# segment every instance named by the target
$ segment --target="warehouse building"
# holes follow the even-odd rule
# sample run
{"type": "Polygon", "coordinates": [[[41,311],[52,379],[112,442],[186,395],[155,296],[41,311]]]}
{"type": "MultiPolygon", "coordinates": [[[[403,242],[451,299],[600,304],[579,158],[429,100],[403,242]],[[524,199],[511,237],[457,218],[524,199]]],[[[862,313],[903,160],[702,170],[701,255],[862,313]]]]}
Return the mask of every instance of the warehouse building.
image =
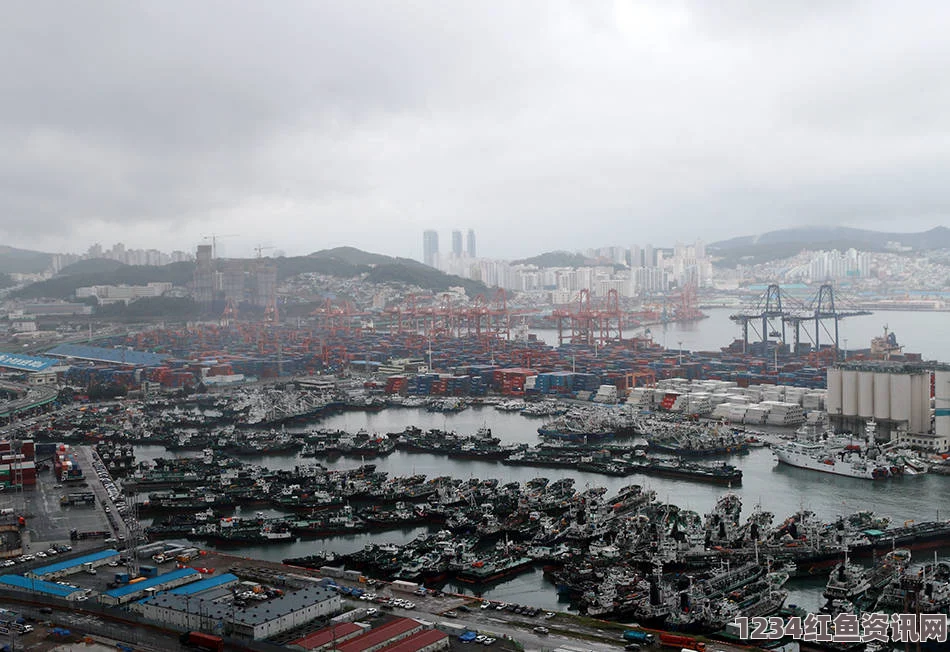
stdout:
{"type": "Polygon", "coordinates": [[[209,592],[214,589],[226,589],[237,584],[240,580],[235,574],[228,573],[217,576],[209,577],[170,590],[166,592],[175,595],[195,595],[209,592]]]}
{"type": "Polygon", "coordinates": [[[46,352],[46,355],[61,358],[90,361],[98,363],[115,364],[127,366],[159,366],[166,360],[167,356],[149,352],[137,351],[124,348],[111,348],[74,344],[61,344],[46,352]]]}
{"type": "MultiPolygon", "coordinates": [[[[49,374],[52,370],[53,380],[55,384],[55,370],[61,361],[48,357],[24,355],[26,354],[0,352],[0,369],[29,373],[28,379],[40,374],[49,374]]],[[[31,384],[45,384],[45,382],[39,382],[31,381],[31,384]]]]}
{"type": "Polygon", "coordinates": [[[53,597],[68,600],[74,600],[85,594],[85,590],[79,587],[69,586],[34,578],[15,575],[1,575],[0,580],[0,588],[17,591],[21,591],[38,595],[53,597]]]}
{"type": "Polygon", "coordinates": [[[40,579],[56,579],[77,573],[82,571],[99,567],[119,559],[119,552],[113,549],[109,549],[37,568],[25,573],[25,576],[40,579]]]}
{"type": "Polygon", "coordinates": [[[338,611],[341,607],[340,595],[321,586],[314,586],[285,594],[244,609],[235,607],[229,591],[222,591],[219,587],[197,595],[177,595],[170,592],[149,597],[134,606],[134,610],[152,620],[178,628],[222,634],[226,632],[232,636],[249,640],[260,640],[272,637],[338,611]]]}
{"type": "Polygon", "coordinates": [[[380,649],[380,652],[434,652],[449,648],[450,644],[450,639],[447,634],[438,630],[431,629],[418,632],[402,640],[384,647],[380,649]]]}
{"type": "Polygon", "coordinates": [[[201,576],[196,570],[189,568],[183,568],[139,582],[127,585],[108,591],[100,596],[100,602],[106,606],[119,606],[133,601],[137,599],[199,580],[201,576]]]}
{"type": "Polygon", "coordinates": [[[309,651],[316,652],[333,649],[336,645],[349,640],[363,633],[364,628],[352,622],[341,622],[319,630],[299,639],[292,641],[288,645],[309,651]]]}
{"type": "Polygon", "coordinates": [[[375,652],[393,644],[408,638],[413,635],[424,630],[423,624],[413,619],[407,618],[398,618],[366,632],[342,644],[336,646],[337,652],[375,652]]]}

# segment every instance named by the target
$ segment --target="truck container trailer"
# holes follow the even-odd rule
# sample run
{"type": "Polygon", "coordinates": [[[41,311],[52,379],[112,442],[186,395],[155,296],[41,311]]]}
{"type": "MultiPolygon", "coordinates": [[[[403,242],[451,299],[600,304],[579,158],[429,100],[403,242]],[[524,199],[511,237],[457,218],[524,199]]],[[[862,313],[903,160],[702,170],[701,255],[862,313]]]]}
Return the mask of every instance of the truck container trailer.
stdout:
{"type": "Polygon", "coordinates": [[[224,646],[223,639],[219,636],[211,635],[196,631],[190,631],[181,635],[180,640],[183,644],[203,650],[214,652],[223,652],[224,646]]]}
{"type": "Polygon", "coordinates": [[[649,633],[638,630],[628,630],[623,632],[623,639],[628,642],[652,644],[655,639],[654,635],[649,633]]]}
{"type": "Polygon", "coordinates": [[[688,650],[693,650],[699,652],[705,652],[706,648],[705,643],[696,640],[696,639],[686,636],[664,632],[659,635],[660,645],[665,646],[688,650]]]}

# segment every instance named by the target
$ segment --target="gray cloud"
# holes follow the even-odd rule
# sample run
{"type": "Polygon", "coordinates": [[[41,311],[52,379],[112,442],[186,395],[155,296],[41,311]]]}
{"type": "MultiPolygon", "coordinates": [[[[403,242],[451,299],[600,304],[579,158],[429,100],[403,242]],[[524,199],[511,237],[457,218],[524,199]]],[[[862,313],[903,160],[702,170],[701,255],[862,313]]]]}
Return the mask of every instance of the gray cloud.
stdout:
{"type": "Polygon", "coordinates": [[[209,2],[14,3],[0,25],[0,236],[10,244],[65,250],[122,239],[132,246],[191,247],[209,232],[240,234],[227,245],[238,255],[262,240],[295,254],[344,243],[397,255],[419,255],[422,228],[476,228],[485,255],[516,256],[547,249],[704,237],[709,240],[805,222],[922,228],[947,221],[950,198],[941,186],[950,162],[946,124],[950,91],[943,81],[950,7],[938,2],[903,3],[603,2],[453,2],[237,3],[209,2]]]}

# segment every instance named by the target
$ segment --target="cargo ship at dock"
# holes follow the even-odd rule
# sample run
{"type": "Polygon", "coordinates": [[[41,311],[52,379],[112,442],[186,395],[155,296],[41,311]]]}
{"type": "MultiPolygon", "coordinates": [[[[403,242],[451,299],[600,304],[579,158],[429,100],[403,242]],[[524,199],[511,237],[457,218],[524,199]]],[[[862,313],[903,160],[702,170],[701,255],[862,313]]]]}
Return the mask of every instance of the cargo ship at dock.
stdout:
{"type": "Polygon", "coordinates": [[[253,519],[222,518],[216,523],[195,530],[188,538],[201,540],[213,545],[228,546],[238,546],[258,544],[289,543],[296,541],[297,537],[292,531],[289,523],[282,521],[271,521],[261,518],[253,519]]]}
{"type": "Polygon", "coordinates": [[[138,508],[141,514],[149,514],[165,512],[198,512],[210,509],[218,511],[233,511],[235,507],[234,503],[224,494],[217,495],[199,489],[192,491],[177,492],[173,491],[150,493],[148,499],[140,503],[138,508]]]}
{"type": "Polygon", "coordinates": [[[612,439],[617,435],[614,431],[607,429],[583,428],[574,428],[557,425],[547,425],[538,428],[538,434],[544,437],[548,437],[556,439],[579,442],[592,442],[603,441],[612,439]]]}
{"type": "Polygon", "coordinates": [[[892,528],[882,531],[865,532],[870,540],[869,546],[863,546],[852,549],[851,554],[855,556],[871,556],[874,552],[892,550],[897,547],[914,551],[925,550],[950,546],[950,520],[946,521],[932,521],[907,524],[901,527],[892,528]]]}
{"type": "Polygon", "coordinates": [[[638,472],[654,476],[707,482],[732,487],[740,486],[742,482],[743,472],[734,466],[726,464],[716,465],[705,465],[677,460],[662,460],[654,458],[645,464],[634,466],[638,472]]]}
{"type": "Polygon", "coordinates": [[[527,571],[533,568],[534,560],[528,557],[513,557],[509,558],[490,558],[486,560],[479,560],[472,562],[466,566],[452,570],[457,580],[468,584],[484,584],[498,581],[527,571]]]}
{"type": "MultiPolygon", "coordinates": [[[[883,530],[872,529],[863,531],[863,540],[848,546],[848,556],[857,559],[873,559],[876,554],[885,553],[900,548],[911,551],[930,550],[950,546],[950,521],[929,521],[883,530]]],[[[806,541],[796,542],[777,548],[760,548],[759,552],[775,562],[792,562],[797,566],[797,575],[811,575],[836,566],[841,560],[844,553],[844,546],[812,546],[806,541]]],[[[749,557],[754,553],[747,551],[742,556],[749,557]]]]}
{"type": "Polygon", "coordinates": [[[683,457],[698,458],[740,454],[749,452],[749,442],[743,440],[725,443],[717,442],[701,442],[669,440],[665,441],[654,440],[649,443],[649,450],[683,457]]]}
{"type": "Polygon", "coordinates": [[[292,534],[300,538],[320,538],[352,534],[368,531],[364,521],[351,515],[330,515],[326,518],[290,522],[289,527],[292,534]]]}
{"type": "Polygon", "coordinates": [[[742,482],[742,470],[730,465],[706,465],[676,460],[653,458],[637,458],[637,462],[600,455],[570,453],[561,448],[553,451],[533,449],[529,449],[513,453],[501,461],[504,465],[571,469],[617,477],[624,477],[635,474],[639,474],[711,483],[726,486],[739,486],[742,482]]]}
{"type": "Polygon", "coordinates": [[[395,448],[407,452],[443,455],[456,459],[494,461],[505,460],[518,446],[501,446],[499,438],[493,437],[489,428],[480,428],[474,435],[466,436],[434,429],[424,432],[420,428],[410,427],[399,433],[392,433],[388,436],[395,440],[395,448]]]}

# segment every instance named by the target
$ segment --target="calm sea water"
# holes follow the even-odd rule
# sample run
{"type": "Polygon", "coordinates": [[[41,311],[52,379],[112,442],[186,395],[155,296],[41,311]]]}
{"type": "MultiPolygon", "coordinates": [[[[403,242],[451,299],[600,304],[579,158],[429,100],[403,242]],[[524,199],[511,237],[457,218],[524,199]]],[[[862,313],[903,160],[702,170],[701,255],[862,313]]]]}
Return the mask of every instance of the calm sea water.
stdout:
{"type": "MultiPolygon", "coordinates": [[[[882,335],[884,326],[897,335],[898,343],[905,346],[905,351],[922,354],[925,359],[950,361],[950,340],[945,336],[950,324],[950,312],[880,311],[870,315],[842,319],[839,326],[840,344],[842,348],[869,348],[871,338],[882,335]]],[[[654,340],[670,348],[678,348],[681,342],[684,349],[698,351],[716,351],[742,336],[738,326],[729,319],[729,315],[736,313],[737,309],[713,308],[702,311],[710,317],[701,321],[682,324],[677,323],[651,326],[650,330],[654,340]]],[[[534,331],[545,343],[557,345],[557,331],[552,329],[538,329],[534,331]]],[[[820,331],[820,340],[824,343],[833,341],[833,325],[830,333],[820,331]]],[[[786,337],[793,337],[790,330],[786,337]]],[[[808,341],[803,333],[802,341],[808,341]]],[[[642,330],[634,332],[640,334],[642,330]]]]}
{"type": "MultiPolygon", "coordinates": [[[[950,490],[950,477],[933,475],[910,477],[881,483],[828,475],[778,465],[768,449],[756,449],[745,455],[734,456],[728,460],[743,470],[743,485],[730,490],[742,498],[744,516],[758,504],[775,514],[777,521],[804,507],[826,520],[866,509],[891,518],[894,523],[950,517],[950,506],[944,498],[950,490]]],[[[439,456],[398,451],[387,457],[371,461],[380,469],[394,475],[423,473],[429,476],[448,475],[460,478],[495,478],[504,483],[512,481],[523,482],[541,476],[554,480],[572,476],[576,487],[603,486],[614,492],[629,484],[638,483],[656,491],[658,498],[705,515],[728,489],[712,485],[643,476],[617,478],[568,470],[512,467],[493,462],[453,460],[439,456]]],[[[486,424],[505,442],[536,442],[538,421],[488,408],[473,408],[457,414],[438,415],[418,409],[396,409],[375,413],[352,412],[328,417],[319,425],[350,430],[361,428],[380,433],[400,431],[408,424],[471,433],[486,424]]],[[[403,543],[425,531],[424,527],[404,530],[277,545],[243,547],[239,555],[274,560],[307,555],[326,550],[342,553],[353,552],[370,543],[403,543]]],[[[539,570],[486,589],[484,595],[496,599],[533,604],[545,608],[565,608],[539,570]]],[[[790,602],[816,609],[822,601],[814,579],[793,581],[790,602]]],[[[311,461],[293,455],[280,455],[247,460],[286,470],[311,461]]],[[[167,455],[160,446],[138,447],[139,460],[167,455]]],[[[328,464],[331,468],[353,468],[360,461],[344,458],[328,464]]],[[[278,511],[264,510],[267,516],[278,516],[278,511]]],[[[459,591],[472,591],[470,586],[458,586],[459,591]]]]}
{"type": "MultiPolygon", "coordinates": [[[[730,490],[742,498],[744,517],[758,504],[775,514],[777,521],[804,507],[826,520],[866,509],[891,518],[893,523],[950,517],[950,477],[933,475],[908,477],[882,483],[821,474],[779,465],[767,449],[757,449],[728,461],[743,470],[743,485],[730,490]]],[[[656,491],[659,499],[705,514],[728,489],[705,484],[642,476],[615,478],[566,470],[510,467],[495,462],[459,461],[438,456],[398,452],[373,462],[378,469],[396,475],[423,473],[429,476],[449,475],[460,478],[496,478],[502,482],[522,482],[541,476],[554,480],[572,476],[576,487],[602,486],[613,492],[635,482],[656,491]]],[[[409,425],[471,433],[485,425],[506,443],[538,442],[537,429],[542,421],[484,407],[451,414],[431,413],[421,409],[392,409],[377,413],[350,412],[327,417],[318,426],[380,433],[399,432],[409,425]]],[[[909,352],[920,352],[926,359],[950,360],[950,340],[944,336],[950,323],[950,313],[904,312],[882,312],[875,315],[845,319],[841,327],[842,346],[846,337],[849,347],[864,348],[888,325],[909,352]]],[[[403,530],[277,545],[243,547],[240,553],[249,557],[273,560],[307,555],[326,550],[341,553],[353,552],[370,543],[404,543],[425,531],[423,527],[403,530]]],[[[730,343],[739,331],[728,318],[734,309],[708,309],[709,318],[699,322],[652,327],[653,339],[670,347],[682,346],[690,350],[715,350],[730,343]]],[[[482,594],[493,599],[565,610],[552,587],[537,570],[483,590],[482,594]]],[[[790,602],[814,610],[820,606],[825,577],[790,581],[790,602]]],[[[282,470],[313,462],[292,454],[247,460],[282,470]]],[[[159,446],[137,447],[138,460],[169,455],[159,446]]],[[[328,464],[333,468],[357,467],[359,460],[342,459],[328,464]]],[[[543,340],[556,345],[556,331],[535,331],[543,340]]],[[[449,586],[461,592],[471,592],[471,586],[449,586]]],[[[941,558],[949,558],[950,551],[942,551],[941,558]]],[[[279,514],[271,510],[263,510],[269,516],[279,514]]]]}

